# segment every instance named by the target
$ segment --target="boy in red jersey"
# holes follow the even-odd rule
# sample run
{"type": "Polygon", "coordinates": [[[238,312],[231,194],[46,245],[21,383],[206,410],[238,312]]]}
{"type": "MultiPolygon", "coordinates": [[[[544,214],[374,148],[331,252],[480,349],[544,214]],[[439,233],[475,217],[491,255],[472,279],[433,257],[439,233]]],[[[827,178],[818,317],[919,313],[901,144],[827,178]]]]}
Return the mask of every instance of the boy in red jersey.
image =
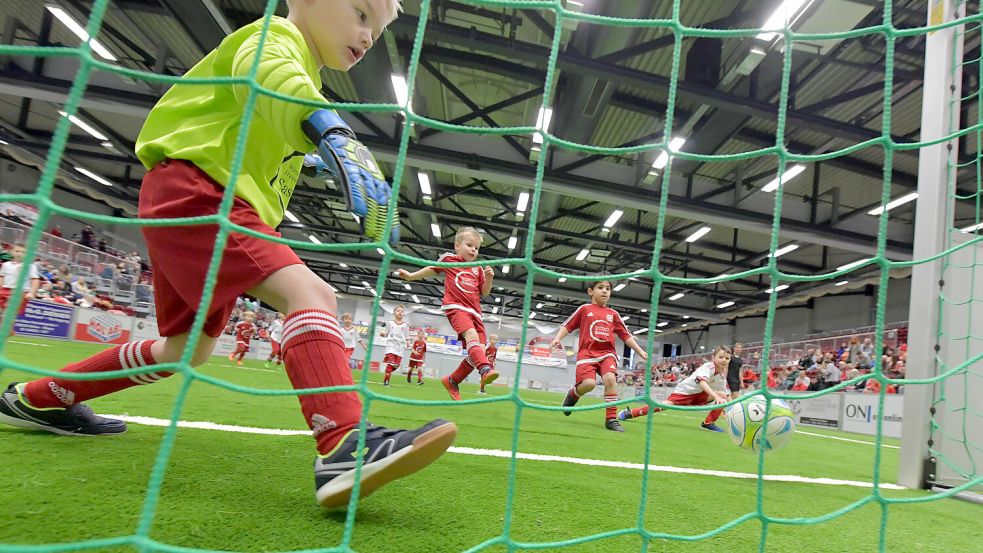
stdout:
{"type": "Polygon", "coordinates": [[[411,378],[415,368],[417,372],[417,385],[423,385],[422,377],[424,361],[427,349],[427,344],[424,331],[419,329],[416,340],[412,343],[407,375],[407,382],[411,384],[411,378]]]}
{"type": "MultiPolygon", "coordinates": [[[[607,306],[613,288],[609,280],[599,280],[590,283],[587,292],[592,301],[579,307],[561,326],[551,344],[554,349],[562,349],[561,340],[571,332],[579,331],[575,384],[568,392],[562,403],[565,407],[574,406],[583,395],[593,390],[596,385],[596,375],[600,375],[604,385],[604,401],[610,405],[618,401],[617,372],[619,361],[615,340],[615,335],[647,362],[647,355],[627,329],[618,313],[607,306]]],[[[617,418],[617,409],[613,404],[605,409],[605,428],[618,432],[625,432],[617,418]]],[[[564,411],[564,415],[570,416],[571,411],[564,411]]]]}
{"type": "MultiPolygon", "coordinates": [[[[453,329],[457,332],[467,354],[465,358],[452,374],[442,378],[441,382],[454,400],[460,400],[459,384],[464,381],[473,370],[478,369],[483,387],[500,376],[494,371],[485,354],[486,335],[481,315],[480,299],[491,291],[494,273],[491,267],[425,267],[414,272],[398,269],[396,275],[407,281],[414,281],[443,274],[445,286],[442,307],[453,329]]],[[[482,236],[474,227],[462,227],[455,235],[455,253],[443,253],[437,261],[444,262],[470,262],[476,260],[482,241],[482,236]]]]}
{"type": "MultiPolygon", "coordinates": [[[[485,351],[488,361],[494,371],[497,354],[497,342],[498,336],[493,334],[488,337],[489,342],[485,351]]],[[[484,379],[480,379],[478,394],[486,395],[484,379]]]]}
{"type": "MultiPolygon", "coordinates": [[[[391,189],[369,151],[336,112],[310,106],[322,102],[320,68],[348,71],[359,61],[397,15],[399,0],[287,0],[289,15],[251,23],[233,32],[183,76],[196,82],[177,81],[150,112],[136,142],[136,154],[148,171],[140,188],[139,218],[168,219],[216,215],[227,187],[235,190],[228,220],[257,234],[275,237],[304,163],[329,171],[370,238],[381,239],[391,189]],[[233,179],[234,157],[242,151],[237,175],[233,179]],[[254,87],[241,82],[253,76],[254,87]],[[296,104],[279,98],[304,100],[296,104]],[[316,150],[320,156],[304,156],[316,150]]],[[[198,366],[209,358],[239,295],[246,293],[287,314],[281,343],[286,372],[295,390],[353,385],[336,319],[337,301],[334,291],[285,244],[233,231],[225,242],[210,305],[200,305],[219,225],[141,226],[150,256],[161,340],[133,341],[64,367],[63,373],[99,372],[146,368],[142,373],[98,380],[46,377],[27,383],[12,383],[0,396],[0,422],[57,433],[78,435],[117,434],[126,430],[125,422],[96,416],[80,402],[171,376],[172,372],[154,369],[154,365],[179,361],[189,340],[196,344],[189,365],[198,366]],[[197,312],[206,317],[202,333],[190,335],[197,312]]],[[[347,505],[355,482],[356,459],[364,460],[360,488],[361,497],[432,462],[450,446],[457,432],[454,424],[440,418],[412,432],[367,425],[360,435],[362,403],[357,392],[298,394],[302,414],[315,439],[318,454],[313,465],[317,503],[328,509],[347,505]],[[365,448],[356,449],[361,435],[365,448]]],[[[392,240],[399,238],[394,219],[392,240]]]]}
{"type": "Polygon", "coordinates": [[[229,357],[230,361],[236,361],[238,366],[242,366],[245,354],[249,351],[250,341],[257,329],[254,323],[255,317],[255,313],[251,311],[247,311],[243,314],[244,320],[239,322],[235,327],[236,339],[236,349],[229,357]]]}

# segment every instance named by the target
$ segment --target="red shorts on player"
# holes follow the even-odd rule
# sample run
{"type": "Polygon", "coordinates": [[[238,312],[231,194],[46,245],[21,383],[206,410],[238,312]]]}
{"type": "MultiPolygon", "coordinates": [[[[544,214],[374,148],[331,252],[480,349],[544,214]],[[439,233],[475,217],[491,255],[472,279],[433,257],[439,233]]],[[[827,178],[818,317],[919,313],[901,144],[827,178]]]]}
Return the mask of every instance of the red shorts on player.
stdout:
{"type": "MultiPolygon", "coordinates": [[[[189,331],[198,310],[218,228],[215,224],[185,226],[142,227],[153,269],[153,284],[160,335],[167,337],[189,331]]],[[[203,331],[209,336],[218,337],[224,328],[239,296],[259,284],[276,270],[302,262],[288,246],[234,232],[227,238],[203,331]]],[[[144,175],[139,200],[139,218],[144,219],[161,219],[210,215],[216,214],[225,189],[189,161],[165,160],[144,175]]],[[[247,202],[236,197],[229,216],[231,222],[272,237],[280,237],[278,233],[260,219],[258,214],[247,202]]]]}
{"type": "Polygon", "coordinates": [[[402,363],[402,356],[395,354],[391,353],[387,353],[384,357],[383,362],[385,364],[390,364],[398,366],[402,363]]]}
{"type": "Polygon", "coordinates": [[[421,368],[423,365],[423,360],[419,360],[413,359],[411,358],[408,363],[408,368],[411,369],[421,368]]]}
{"type": "Polygon", "coordinates": [[[238,341],[236,343],[236,353],[245,352],[249,352],[250,348],[248,344],[244,342],[238,341]]]}
{"type": "Polygon", "coordinates": [[[667,398],[667,402],[670,402],[675,405],[684,406],[693,406],[704,405],[712,401],[709,395],[702,391],[696,394],[687,394],[673,393],[667,398]]]}
{"type": "MultiPolygon", "coordinates": [[[[12,294],[12,289],[8,288],[0,288],[0,309],[6,309],[7,304],[12,294]]],[[[19,315],[23,315],[26,309],[28,299],[25,297],[20,304],[19,315]]]]}
{"type": "Polygon", "coordinates": [[[593,362],[578,362],[576,369],[576,379],[575,386],[587,379],[593,379],[598,375],[602,376],[608,373],[617,373],[618,367],[618,360],[612,356],[607,356],[593,362]]]}
{"type": "Polygon", "coordinates": [[[445,313],[454,331],[458,333],[459,339],[464,343],[464,333],[470,329],[474,329],[478,334],[478,341],[483,344],[487,343],[486,335],[484,325],[480,317],[466,311],[459,309],[446,310],[445,313]]]}
{"type": "Polygon", "coordinates": [[[345,348],[345,353],[348,358],[351,358],[355,350],[355,348],[345,348]]]}
{"type": "Polygon", "coordinates": [[[279,342],[275,341],[271,341],[271,354],[274,355],[280,355],[281,353],[280,351],[281,347],[279,342]]]}

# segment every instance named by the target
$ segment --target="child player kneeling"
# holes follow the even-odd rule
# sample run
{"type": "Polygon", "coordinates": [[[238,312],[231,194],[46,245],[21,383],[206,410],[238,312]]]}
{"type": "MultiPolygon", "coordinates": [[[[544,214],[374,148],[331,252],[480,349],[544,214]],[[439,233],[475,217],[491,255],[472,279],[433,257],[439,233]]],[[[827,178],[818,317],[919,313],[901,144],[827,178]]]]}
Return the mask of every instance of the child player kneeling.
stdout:
{"type": "MultiPolygon", "coordinates": [[[[611,281],[599,280],[590,283],[587,292],[592,301],[579,307],[561,326],[551,344],[552,348],[562,348],[561,340],[573,331],[579,331],[575,384],[568,392],[562,403],[564,407],[573,407],[582,396],[596,387],[596,376],[600,375],[604,385],[604,401],[609,404],[619,401],[616,381],[619,362],[615,340],[615,335],[646,361],[647,355],[627,329],[620,315],[613,309],[607,307],[612,291],[611,281]]],[[[605,428],[618,432],[625,431],[617,419],[617,411],[615,405],[609,405],[605,410],[605,428]]],[[[568,417],[572,411],[564,411],[568,417]]]]}
{"type": "MultiPolygon", "coordinates": [[[[679,383],[664,403],[671,405],[688,406],[713,404],[718,405],[728,402],[729,390],[726,377],[731,356],[731,351],[728,347],[721,345],[714,349],[711,361],[700,366],[689,376],[679,383]]],[[[625,420],[642,416],[650,413],[649,406],[645,405],[639,408],[625,409],[618,413],[618,420],[625,420]]],[[[701,427],[707,430],[718,432],[725,432],[712,422],[702,422],[701,427]]],[[[656,408],[650,411],[656,413],[662,411],[662,408],[656,408]]]]}

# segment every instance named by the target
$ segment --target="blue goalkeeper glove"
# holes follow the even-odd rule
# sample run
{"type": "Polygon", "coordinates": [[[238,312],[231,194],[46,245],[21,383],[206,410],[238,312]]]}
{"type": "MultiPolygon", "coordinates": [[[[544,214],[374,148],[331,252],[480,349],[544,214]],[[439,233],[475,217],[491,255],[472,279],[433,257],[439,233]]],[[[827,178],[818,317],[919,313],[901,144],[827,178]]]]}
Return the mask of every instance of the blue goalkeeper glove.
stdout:
{"type": "MultiPolygon", "coordinates": [[[[325,169],[333,175],[345,195],[348,210],[359,218],[363,234],[374,240],[380,239],[385,225],[391,193],[391,188],[368,149],[358,141],[353,131],[335,112],[327,110],[317,110],[302,125],[302,130],[317,148],[320,159],[325,169]]],[[[389,241],[393,245],[399,241],[399,214],[395,213],[389,241]]]]}

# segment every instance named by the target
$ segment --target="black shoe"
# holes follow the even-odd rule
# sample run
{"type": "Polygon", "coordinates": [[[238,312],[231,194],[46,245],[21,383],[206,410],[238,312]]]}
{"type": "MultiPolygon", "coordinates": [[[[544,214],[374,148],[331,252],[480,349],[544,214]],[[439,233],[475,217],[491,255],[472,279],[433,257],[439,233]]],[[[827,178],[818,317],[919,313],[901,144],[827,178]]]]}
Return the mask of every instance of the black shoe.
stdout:
{"type": "Polygon", "coordinates": [[[605,423],[605,428],[612,431],[619,432],[624,432],[624,428],[617,419],[608,419],[605,423]]]}
{"type": "Polygon", "coordinates": [[[97,416],[87,405],[79,403],[66,408],[36,409],[27,405],[23,400],[17,388],[17,383],[11,383],[0,396],[0,422],[19,427],[41,430],[63,435],[82,435],[86,436],[120,434],[126,431],[126,425],[124,421],[97,416]]]}
{"type": "MultiPolygon", "coordinates": [[[[562,401],[562,406],[566,407],[570,407],[575,406],[579,399],[568,392],[564,398],[563,403],[562,401]]],[[[566,416],[570,416],[572,412],[564,410],[563,413],[566,416]]]]}
{"type": "Polygon", "coordinates": [[[417,385],[424,385],[424,383],[422,380],[417,382],[417,385]]]}
{"type": "MultiPolygon", "coordinates": [[[[415,430],[390,429],[369,424],[366,429],[363,464],[361,474],[360,497],[365,497],[387,483],[420,470],[440,457],[453,442],[457,434],[456,424],[442,419],[437,419],[415,430]]],[[[356,428],[343,438],[331,453],[315,458],[314,465],[316,500],[321,507],[328,509],[347,506],[354,483],[358,435],[356,428]]]]}

